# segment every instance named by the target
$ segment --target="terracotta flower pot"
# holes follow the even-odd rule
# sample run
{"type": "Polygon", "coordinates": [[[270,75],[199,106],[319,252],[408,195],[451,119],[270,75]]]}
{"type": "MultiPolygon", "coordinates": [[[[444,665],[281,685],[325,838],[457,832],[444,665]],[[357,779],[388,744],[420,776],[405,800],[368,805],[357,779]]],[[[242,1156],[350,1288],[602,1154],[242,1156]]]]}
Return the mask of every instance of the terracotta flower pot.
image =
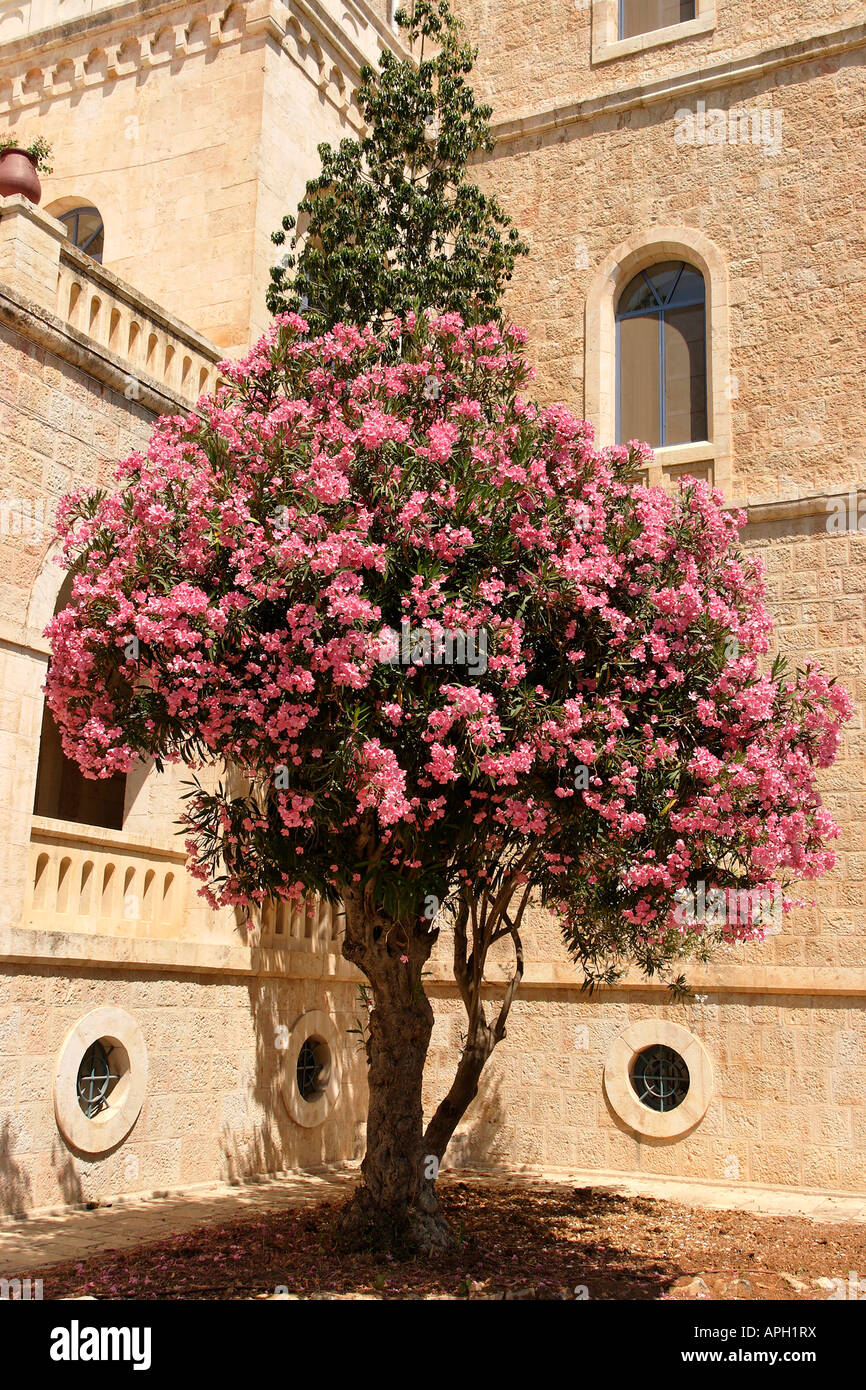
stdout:
{"type": "Polygon", "coordinates": [[[6,197],[20,193],[36,205],[40,202],[42,190],[33,158],[24,150],[19,148],[10,148],[0,153],[0,196],[6,197]]]}

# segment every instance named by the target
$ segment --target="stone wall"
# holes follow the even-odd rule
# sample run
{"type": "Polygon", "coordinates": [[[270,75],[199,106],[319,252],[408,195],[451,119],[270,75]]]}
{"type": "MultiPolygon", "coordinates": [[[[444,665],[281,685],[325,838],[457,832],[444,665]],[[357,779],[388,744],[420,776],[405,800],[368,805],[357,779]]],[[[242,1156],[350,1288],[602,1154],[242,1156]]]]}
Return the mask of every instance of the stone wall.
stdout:
{"type": "MultiPolygon", "coordinates": [[[[716,278],[708,306],[711,343],[722,306],[729,386],[722,408],[732,436],[723,485],[729,500],[751,502],[744,542],[766,565],[768,601],[776,621],[775,645],[797,665],[816,660],[847,685],[856,702],[835,766],[819,777],[825,802],[842,827],[835,870],[818,884],[801,885],[805,900],[762,945],[730,948],[709,968],[686,970],[697,999],[679,1006],[632,974],[618,988],[585,996],[551,919],[536,911],[526,923],[526,977],[507,1031],[448,1157],[452,1163],[552,1165],[688,1176],[712,1181],[862,1191],[866,1178],[866,660],[866,424],[859,385],[865,353],[866,288],[861,263],[866,230],[862,149],[864,32],[861,13],[842,3],[787,15],[782,37],[771,5],[719,4],[716,24],[704,33],[592,62],[592,30],[604,5],[571,5],[551,24],[543,7],[468,0],[459,6],[481,46],[477,90],[495,103],[496,150],[477,170],[531,241],[532,255],[518,266],[509,295],[510,314],[527,329],[541,399],[561,399],[599,425],[589,403],[613,389],[613,360],[599,336],[598,281],[607,288],[606,313],[624,282],[617,260],[647,241],[712,249],[716,278]],[[604,1078],[618,1039],[637,1023],[659,1032],[674,1023],[702,1042],[713,1074],[706,1114],[688,1132],[659,1137],[637,1130],[618,1113],[604,1078]],[[685,110],[696,116],[699,101],[726,112],[743,110],[771,123],[745,128],[780,133],[781,144],[677,142],[685,110]]],[[[431,1111],[450,1083],[464,1019],[447,983],[448,945],[442,942],[434,974],[438,1016],[424,1105],[431,1111]]],[[[508,963],[504,948],[489,977],[505,979],[508,963]]]]}
{"type": "Polygon", "coordinates": [[[358,1116],[364,1114],[365,1066],[347,1030],[353,1026],[355,987],[345,982],[149,972],[98,968],[64,969],[46,965],[5,966],[0,1007],[0,1211],[19,1211],[41,1206],[104,1200],[123,1193],[146,1192],[203,1182],[240,1179],[285,1168],[308,1168],[361,1155],[358,1116]],[[128,1138],[110,1154],[93,1158],[72,1151],[59,1132],[54,1113],[53,1082],[58,1053],[69,1030],[92,1010],[105,1005],[131,1013],[144,1034],[149,1072],[144,1107],[128,1138]],[[311,1010],[328,1011],[343,1041],[341,1097],[334,1113],[318,1128],[303,1128],[291,1120],[282,1093],[292,1080],[277,1030],[311,1010]]]}
{"type": "MultiPolygon", "coordinates": [[[[815,61],[796,60],[798,27],[820,30],[852,7],[830,5],[786,15],[787,62],[765,73],[758,62],[711,77],[705,65],[716,36],[665,45],[642,55],[593,67],[585,31],[571,43],[540,6],[511,6],[504,2],[461,6],[484,45],[478,90],[495,101],[496,151],[478,172],[481,183],[494,190],[531,243],[531,257],[519,263],[507,305],[514,319],[528,328],[541,396],[563,399],[582,415],[588,408],[584,391],[599,344],[585,339],[586,299],[598,269],[614,249],[644,229],[675,227],[710,238],[726,266],[730,329],[729,393],[734,465],[732,500],[792,497],[803,491],[845,489],[866,479],[866,432],[859,383],[864,355],[866,208],[863,167],[865,25],[853,26],[846,48],[815,40],[815,61]],[[695,115],[698,104],[781,122],[779,150],[761,143],[677,144],[681,110],[695,115]],[[539,120],[520,119],[530,91],[539,120]],[[568,73],[575,105],[559,107],[568,73]],[[542,79],[530,83],[527,63],[542,79]],[[548,46],[560,56],[547,64],[548,46]]],[[[778,39],[769,4],[720,5],[718,40],[733,27],[761,52],[778,39]]],[[[588,26],[588,12],[570,6],[559,16],[564,26],[588,26]]]]}
{"type": "MultiPolygon", "coordinates": [[[[862,1192],[866,1183],[866,1002],[863,997],[716,992],[708,984],[706,1001],[678,1007],[651,990],[607,991],[589,1000],[576,989],[530,988],[515,1002],[507,1037],[491,1058],[479,1095],[454,1141],[446,1162],[474,1166],[562,1166],[698,1178],[717,1183],[750,1183],[862,1192]],[[604,1084],[604,1068],[616,1038],[637,1020],[674,1021],[702,1040],[711,1060],[714,1090],[704,1119],[685,1136],[662,1140],[637,1133],[613,1111],[604,1084]]],[[[431,1110],[453,1076],[453,1056],[463,1022],[458,1002],[443,999],[438,1005],[426,1101],[431,1110]]]]}
{"type": "MultiPolygon", "coordinates": [[[[587,301],[616,248],[664,226],[675,243],[709,245],[719,269],[710,321],[726,308],[725,488],[751,505],[746,544],[765,560],[779,646],[797,661],[816,657],[850,687],[858,704],[835,767],[821,778],[827,803],[843,826],[837,868],[762,946],[733,948],[713,966],[690,973],[697,999],[678,1006],[634,976],[588,999],[548,917],[534,912],[526,925],[527,973],[507,1031],[448,1157],[451,1163],[552,1164],[852,1191],[866,1182],[866,820],[864,634],[866,603],[866,431],[859,388],[864,356],[866,208],[862,168],[863,16],[831,0],[786,18],[783,38],[769,0],[700,6],[702,32],[591,60],[608,0],[572,6],[550,23],[550,10],[498,0],[460,2],[483,46],[479,86],[496,100],[499,144],[478,177],[496,190],[534,245],[509,294],[514,317],[528,326],[540,393],[586,412],[590,380],[608,371],[587,301]],[[704,1047],[706,1113],[684,1133],[650,1134],[624,1120],[605,1073],[627,1028],[683,1029],[704,1047]],[[781,118],[781,143],[678,144],[675,134],[697,103],[781,118]],[[844,499],[849,510],[841,533],[829,524],[844,499]]],[[[75,837],[73,827],[32,822],[47,622],[60,578],[47,562],[48,543],[0,529],[0,808],[3,812],[0,1028],[0,1195],[8,1211],[348,1158],[359,1152],[365,1069],[353,1035],[358,988],[331,932],[248,941],[230,914],[207,914],[188,892],[182,912],[112,923],[71,910],[54,924],[34,882],[43,850],[54,865],[74,841],[74,864],[176,867],[167,845],[179,780],[142,771],[128,783],[125,831],[75,837]],[[65,1144],[53,1115],[53,1068],[70,1027],[102,1006],[132,1014],[143,1034],[149,1070],[144,1107],[129,1136],[108,1156],[88,1159],[65,1144]],[[330,1018],[344,1070],[338,1105],[320,1126],[305,1129],[288,1115],[293,1065],[277,1039],[309,1010],[330,1018]]],[[[306,26],[290,6],[252,3],[230,7],[107,6],[42,36],[37,64],[23,40],[0,28],[0,116],[24,142],[41,132],[56,143],[56,172],[45,184],[49,211],[83,195],[106,216],[106,263],[152,297],[147,313],[179,312],[224,347],[241,346],[262,326],[271,232],[315,165],[315,143],[354,128],[348,81],[362,54],[388,41],[384,6],[349,5],[327,36],[306,26]]],[[[0,279],[18,278],[0,290],[0,477],[6,498],[33,498],[49,511],[70,486],[105,479],[118,458],[145,443],[155,411],[190,407],[172,382],[117,354],[118,341],[89,334],[92,295],[125,295],[110,279],[88,285],[88,318],[74,324],[62,299],[41,298],[51,223],[17,212],[14,237],[0,208],[0,279]]],[[[462,1020],[442,942],[427,981],[438,1014],[424,1096],[428,1114],[449,1085],[459,1052],[462,1020]]],[[[505,949],[490,967],[492,996],[508,964],[505,949]]],[[[170,342],[197,346],[183,323],[170,342]]]]}
{"type": "Polygon", "coordinates": [[[189,411],[202,368],[213,386],[218,350],[139,292],[68,247],[55,220],[16,199],[0,200],[0,803],[4,826],[0,857],[0,1211],[90,1201],[351,1158],[359,1153],[366,1067],[351,1034],[358,1005],[353,972],[339,959],[339,919],[314,905],[308,913],[270,914],[252,934],[231,912],[213,912],[198,897],[173,834],[185,770],[136,767],[127,780],[123,830],[113,831],[33,816],[47,650],[42,631],[53,610],[63,574],[50,555],[53,513],[61,496],[80,486],[111,483],[118,460],[146,446],[157,413],[189,411]],[[128,1072],[145,1101],[126,1136],[97,1153],[81,1150],[57,1106],[59,1093],[76,1114],[75,1079],[84,1048],[73,1035],[100,1008],[140,1029],[142,1044],[128,1072]],[[334,1103],[320,1123],[298,1122],[297,1053],[306,1029],[326,1031],[334,1068],[334,1103]],[[146,325],[133,340],[159,335],[157,357],[129,350],[131,325],[146,325]],[[71,311],[68,290],[75,283],[84,317],[71,311]],[[164,369],[188,360],[197,367],[192,376],[164,369]]]}
{"type": "Polygon", "coordinates": [[[465,19],[470,36],[479,47],[477,89],[495,104],[497,119],[505,120],[551,108],[563,111],[578,103],[587,103],[614,89],[621,94],[638,87],[648,90],[674,73],[684,81],[740,61],[749,61],[787,46],[800,45],[806,53],[813,36],[840,35],[849,27],[863,23],[862,6],[850,0],[815,0],[807,5],[781,8],[772,0],[699,0],[697,11],[705,16],[709,27],[697,35],[689,25],[682,26],[683,38],[669,32],[665,42],[650,34],[644,44],[631,53],[615,50],[611,60],[592,58],[612,0],[575,0],[558,8],[554,23],[548,6],[523,0],[457,0],[455,10],[465,19]]]}

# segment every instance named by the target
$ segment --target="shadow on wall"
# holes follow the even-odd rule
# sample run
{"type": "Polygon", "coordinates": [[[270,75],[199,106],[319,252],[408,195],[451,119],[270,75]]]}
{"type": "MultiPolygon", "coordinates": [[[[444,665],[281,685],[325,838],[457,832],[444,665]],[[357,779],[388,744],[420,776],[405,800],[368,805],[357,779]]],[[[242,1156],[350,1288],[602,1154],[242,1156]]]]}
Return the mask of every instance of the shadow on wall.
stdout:
{"type": "Polygon", "coordinates": [[[0,1207],[4,1213],[19,1217],[26,1215],[27,1208],[32,1205],[31,1194],[31,1182],[26,1172],[14,1158],[14,1136],[10,1117],[5,1116],[0,1127],[0,1207]]]}
{"type": "Polygon", "coordinates": [[[449,1143],[442,1164],[443,1169],[480,1168],[495,1167],[504,1156],[501,1151],[505,1137],[506,1108],[501,1095],[501,1083],[497,1077],[482,1075],[478,1095],[449,1143]]]}
{"type": "Polygon", "coordinates": [[[68,1150],[56,1144],[52,1144],[51,1159],[57,1183],[62,1193],[65,1204],[73,1206],[83,1205],[86,1199],[84,1190],[72,1156],[68,1150]]]}
{"type": "Polygon", "coordinates": [[[255,1054],[252,1073],[247,1080],[249,1103],[244,1120],[227,1131],[225,1126],[220,1140],[225,1178],[231,1182],[248,1181],[257,1175],[291,1169],[309,1169],[359,1158],[363,1151],[363,1067],[354,1036],[345,1031],[348,1026],[345,1013],[338,1015],[337,1027],[344,1039],[342,1085],[335,1111],[319,1126],[310,1129],[299,1125],[289,1115],[283,1096],[283,1086],[288,1083],[286,1052],[281,1043],[299,1016],[314,1007],[333,1012],[322,998],[321,986],[311,991],[312,981],[282,978],[253,980],[247,988],[255,1036],[255,1054]]]}

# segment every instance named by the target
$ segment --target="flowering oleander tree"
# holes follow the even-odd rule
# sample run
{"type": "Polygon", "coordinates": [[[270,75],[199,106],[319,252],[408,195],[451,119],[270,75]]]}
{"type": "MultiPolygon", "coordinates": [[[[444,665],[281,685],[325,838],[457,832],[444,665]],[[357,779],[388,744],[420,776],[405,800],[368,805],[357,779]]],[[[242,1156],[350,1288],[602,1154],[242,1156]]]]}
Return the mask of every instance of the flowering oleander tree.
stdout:
{"type": "Polygon", "coordinates": [[[343,1215],[345,1233],[425,1251],[449,1240],[435,1195],[435,1171],[499,1041],[524,967],[520,928],[531,895],[558,917],[568,947],[588,981],[611,980],[630,963],[679,983],[678,961],[766,931],[760,903],[831,867],[834,826],[815,791],[816,770],[832,762],[849,697],[815,668],[797,673],[764,661],[770,629],[758,564],[737,550],[738,519],[722,511],[720,495],[691,480],[671,494],[634,483],[641,447],[595,449],[590,428],[561,405],[543,409],[529,402],[522,334],[493,325],[465,327],[456,315],[409,317],[383,338],[345,325],[314,339],[298,315],[284,314],[197,414],[159,421],[147,452],[121,464],[115,492],[76,493],[60,509],[66,563],[76,571],[71,604],[52,620],[48,697],[68,751],[90,775],[103,778],[141,758],[232,767],[243,785],[196,781],[184,813],[191,867],[209,900],[255,912],[266,898],[293,899],[309,891],[346,906],[343,954],[369,981],[369,1122],[362,1185],[343,1215]],[[467,1024],[453,1084],[424,1129],[420,1089],[433,1019],[423,969],[445,925],[467,1024]],[[485,960],[497,941],[513,947],[513,974],[494,1004],[481,994],[485,960]],[[756,910],[710,912],[705,903],[745,895],[756,910]]]}

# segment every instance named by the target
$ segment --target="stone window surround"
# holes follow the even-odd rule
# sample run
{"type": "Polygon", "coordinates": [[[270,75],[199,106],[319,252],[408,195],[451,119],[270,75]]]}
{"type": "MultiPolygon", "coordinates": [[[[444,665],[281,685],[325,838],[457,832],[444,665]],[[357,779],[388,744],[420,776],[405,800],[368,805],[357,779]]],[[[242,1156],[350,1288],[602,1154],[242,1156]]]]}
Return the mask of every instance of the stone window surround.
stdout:
{"type": "Polygon", "coordinates": [[[706,291],[707,356],[707,412],[709,441],[656,448],[648,473],[649,483],[660,483],[665,475],[688,472],[692,466],[707,465],[714,485],[730,498],[732,475],[729,298],[727,266],[720,249],[700,231],[684,226],[662,226],[641,229],[615,248],[605,259],[590,283],[586,298],[584,360],[585,399],[583,412],[595,427],[597,444],[602,447],[616,443],[616,338],[615,305],[619,294],[636,274],[660,261],[681,259],[695,266],[704,276],[706,291]]]}
{"type": "Polygon", "coordinates": [[[703,1119],[713,1095],[714,1085],[712,1064],[704,1046],[694,1034],[678,1024],[662,1019],[649,1018],[633,1024],[616,1038],[608,1054],[604,1070],[604,1089],[610,1105],[621,1121],[637,1134],[656,1139],[676,1139],[690,1131],[703,1119]],[[660,1044],[670,1047],[684,1059],[689,1073],[689,1091],[679,1107],[667,1112],[654,1111],[640,1102],[631,1082],[631,1072],[636,1056],[646,1048],[660,1044]]]}
{"type": "Polygon", "coordinates": [[[142,1031],[132,1015],[119,1008],[105,1005],[88,1013],[69,1030],[59,1051],[55,1068],[53,1090],[56,1124],[65,1141],[78,1152],[92,1156],[105,1155],[122,1143],[135,1125],[144,1101],[148,1077],[148,1059],[142,1031]],[[93,1043],[106,1037],[124,1049],[128,1060],[128,1067],[111,1093],[108,1106],[101,1114],[89,1119],[80,1106],[77,1091],[78,1070],[85,1053],[93,1043]]]}
{"type": "Polygon", "coordinates": [[[322,1010],[308,1010],[299,1016],[290,1031],[283,1056],[282,1096],[290,1117],[303,1128],[318,1128],[327,1120],[339,1100],[342,1078],[342,1041],[332,1018],[322,1010]],[[326,1044],[329,1054],[329,1072],[327,1084],[313,1101],[304,1100],[299,1089],[297,1077],[298,1060],[303,1044],[311,1037],[326,1044]]]}
{"type": "Polygon", "coordinates": [[[636,35],[626,39],[619,39],[619,0],[592,0],[592,63],[600,63],[642,52],[649,48],[686,39],[710,32],[716,27],[716,0],[696,0],[694,19],[636,35]]]}

